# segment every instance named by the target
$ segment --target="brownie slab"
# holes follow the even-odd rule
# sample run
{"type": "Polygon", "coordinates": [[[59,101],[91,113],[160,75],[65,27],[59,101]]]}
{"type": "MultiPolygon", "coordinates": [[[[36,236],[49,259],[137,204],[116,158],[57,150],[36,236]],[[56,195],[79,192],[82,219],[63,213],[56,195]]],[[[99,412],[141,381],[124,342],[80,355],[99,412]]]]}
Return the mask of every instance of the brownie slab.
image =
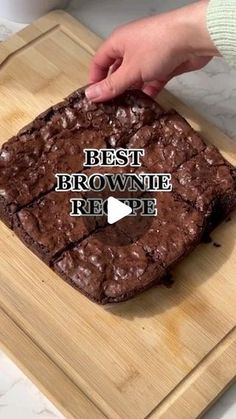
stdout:
{"type": "Polygon", "coordinates": [[[204,234],[220,222],[236,205],[236,171],[213,146],[207,146],[202,139],[181,116],[174,112],[165,112],[150,98],[138,91],[129,91],[112,101],[99,105],[91,103],[85,97],[84,89],[80,89],[42,114],[5,144],[0,151],[0,218],[12,228],[24,243],[68,282],[92,300],[102,304],[127,300],[155,284],[160,284],[173,266],[197,246],[204,234]],[[74,173],[84,171],[88,174],[158,172],[172,174],[172,192],[139,193],[113,191],[78,193],[55,192],[56,173],[74,173]],[[109,227],[105,217],[70,217],[70,198],[106,198],[111,195],[120,198],[131,197],[156,198],[158,215],[154,217],[128,217],[109,227]],[[84,148],[97,148],[117,147],[144,148],[145,152],[141,167],[107,168],[103,167],[83,169],[84,148]]]}

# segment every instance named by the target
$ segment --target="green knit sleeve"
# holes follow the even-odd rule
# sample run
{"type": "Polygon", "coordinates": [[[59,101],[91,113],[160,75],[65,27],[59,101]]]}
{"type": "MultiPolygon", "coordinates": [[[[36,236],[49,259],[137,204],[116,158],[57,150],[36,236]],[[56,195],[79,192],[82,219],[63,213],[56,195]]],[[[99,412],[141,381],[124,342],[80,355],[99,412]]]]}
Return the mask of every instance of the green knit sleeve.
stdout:
{"type": "Polygon", "coordinates": [[[231,64],[236,64],[236,0],[210,0],[208,8],[207,22],[208,28],[210,35],[218,50],[225,59],[231,64]]]}

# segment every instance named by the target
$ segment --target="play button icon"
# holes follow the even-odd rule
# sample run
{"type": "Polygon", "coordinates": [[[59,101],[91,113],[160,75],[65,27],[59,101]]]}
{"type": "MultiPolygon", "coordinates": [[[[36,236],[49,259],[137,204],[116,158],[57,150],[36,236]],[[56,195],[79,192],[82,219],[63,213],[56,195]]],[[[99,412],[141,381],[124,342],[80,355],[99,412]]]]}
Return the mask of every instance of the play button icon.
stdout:
{"type": "Polygon", "coordinates": [[[109,224],[113,224],[127,216],[131,214],[132,212],[132,208],[117,199],[113,197],[109,197],[107,201],[107,219],[109,224]]]}

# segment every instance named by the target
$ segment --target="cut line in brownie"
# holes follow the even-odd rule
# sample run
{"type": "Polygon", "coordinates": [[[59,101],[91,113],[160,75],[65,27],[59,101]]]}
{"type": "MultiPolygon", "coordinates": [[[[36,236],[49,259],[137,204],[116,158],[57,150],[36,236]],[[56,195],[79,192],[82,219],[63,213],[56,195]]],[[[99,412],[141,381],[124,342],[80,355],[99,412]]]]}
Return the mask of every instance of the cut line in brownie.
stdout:
{"type": "MultiPolygon", "coordinates": [[[[104,201],[108,199],[109,197],[113,197],[117,199],[133,199],[141,197],[143,195],[143,191],[138,190],[136,191],[128,191],[126,187],[123,192],[116,188],[113,192],[107,187],[101,191],[96,192],[94,191],[83,192],[81,193],[84,199],[100,199],[104,201]]],[[[118,166],[110,167],[93,167],[86,170],[86,175],[90,176],[94,174],[104,175],[106,174],[114,176],[121,174],[138,174],[143,171],[143,167],[133,167],[129,165],[124,167],[116,167],[118,166]]],[[[86,217],[84,221],[86,224],[90,224],[91,220],[94,219],[98,227],[106,226],[107,222],[107,215],[104,214],[103,216],[86,217]]]]}
{"type": "Polygon", "coordinates": [[[79,172],[83,170],[84,156],[83,148],[104,148],[106,145],[101,135],[90,130],[76,131],[72,131],[64,130],[64,132],[55,136],[47,141],[40,142],[39,138],[36,138],[32,141],[20,141],[10,144],[6,143],[0,152],[0,186],[2,205],[7,207],[9,222],[10,225],[12,215],[18,210],[54,188],[56,183],[55,173],[68,173],[79,172]],[[1,159],[2,154],[5,157],[1,159]]]}
{"type": "Polygon", "coordinates": [[[159,261],[165,269],[170,269],[175,262],[182,259],[187,254],[200,242],[205,230],[205,222],[204,215],[183,201],[179,197],[172,193],[162,192],[149,194],[149,196],[157,200],[157,209],[158,213],[157,217],[153,217],[152,222],[146,232],[140,236],[138,227],[132,231],[129,227],[130,219],[127,217],[117,223],[117,228],[121,229],[124,233],[128,233],[131,240],[141,246],[155,261],[159,261]]]}
{"type": "Polygon", "coordinates": [[[159,118],[164,112],[162,108],[152,99],[139,90],[130,90],[117,97],[114,99],[104,103],[93,103],[87,100],[84,87],[68,97],[69,102],[74,103],[74,108],[76,112],[76,119],[77,117],[77,113],[86,113],[86,119],[89,126],[100,131],[105,129],[106,135],[106,139],[108,146],[115,147],[122,147],[126,145],[127,138],[134,133],[141,127],[146,124],[148,124],[159,118]]]}
{"type": "Polygon", "coordinates": [[[35,133],[47,139],[55,135],[59,134],[65,129],[92,129],[99,132],[102,129],[105,134],[107,142],[112,146],[116,145],[123,135],[131,134],[141,127],[142,125],[150,123],[157,118],[163,113],[163,109],[154,101],[148,96],[138,90],[129,90],[118,97],[108,102],[95,104],[89,101],[85,95],[85,87],[82,87],[71,94],[61,102],[51,107],[39,115],[30,123],[19,131],[17,135],[8,140],[8,144],[17,141],[21,135],[28,135],[30,139],[35,133]],[[113,136],[115,136],[116,142],[112,144],[114,140],[113,136]]]}
{"type": "Polygon", "coordinates": [[[80,198],[83,196],[79,193],[75,193],[57,192],[53,191],[36,201],[32,204],[20,210],[14,217],[14,231],[25,244],[44,261],[49,264],[56,254],[57,254],[72,243],[79,241],[88,236],[91,232],[95,230],[96,226],[95,218],[89,216],[89,222],[85,223],[84,218],[80,217],[71,217],[70,214],[71,209],[70,198],[80,198]]]}
{"type": "MultiPolygon", "coordinates": [[[[97,227],[101,227],[107,225],[107,218],[105,215],[100,217],[86,217],[70,216],[71,206],[70,199],[82,198],[86,199],[90,198],[97,199],[99,198],[105,200],[110,196],[118,198],[134,198],[142,195],[142,191],[132,192],[133,193],[116,191],[112,192],[106,189],[100,192],[57,192],[53,191],[29,204],[15,214],[13,220],[14,220],[13,227],[15,232],[23,242],[48,264],[59,252],[68,247],[71,243],[78,242],[95,230],[97,227]]],[[[114,174],[129,172],[131,173],[139,169],[127,166],[122,168],[114,167],[109,168],[101,167],[92,168],[86,170],[86,174],[89,176],[95,173],[103,174],[108,171],[114,174]]],[[[139,222],[144,220],[137,219],[139,222]]]]}

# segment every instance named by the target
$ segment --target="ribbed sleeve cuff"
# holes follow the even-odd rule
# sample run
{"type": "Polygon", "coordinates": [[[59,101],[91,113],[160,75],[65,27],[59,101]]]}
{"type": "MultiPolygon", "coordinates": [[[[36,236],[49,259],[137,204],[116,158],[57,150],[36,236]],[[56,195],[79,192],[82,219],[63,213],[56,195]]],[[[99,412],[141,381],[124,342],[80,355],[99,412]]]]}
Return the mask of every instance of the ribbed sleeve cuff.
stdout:
{"type": "Polygon", "coordinates": [[[208,7],[207,20],[208,30],[212,39],[216,46],[218,50],[227,61],[231,64],[236,64],[236,0],[210,0],[208,7]]]}

